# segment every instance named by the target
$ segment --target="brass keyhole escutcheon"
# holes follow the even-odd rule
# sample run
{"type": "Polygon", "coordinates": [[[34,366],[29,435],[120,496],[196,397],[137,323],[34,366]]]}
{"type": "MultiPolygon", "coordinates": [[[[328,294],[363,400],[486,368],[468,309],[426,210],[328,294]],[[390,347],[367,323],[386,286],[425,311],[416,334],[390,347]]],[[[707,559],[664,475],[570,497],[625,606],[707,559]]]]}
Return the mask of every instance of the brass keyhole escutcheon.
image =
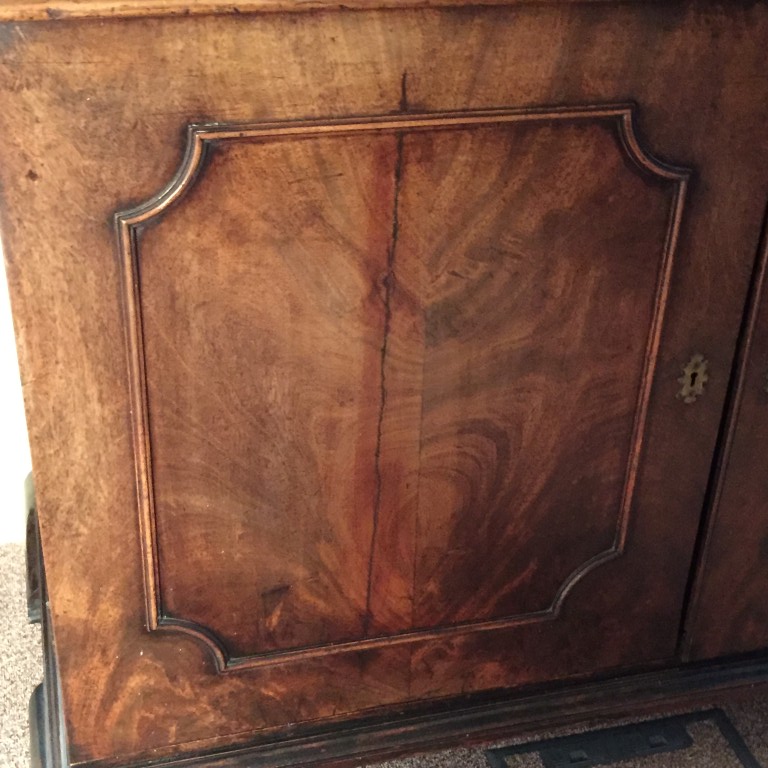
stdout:
{"type": "Polygon", "coordinates": [[[696,401],[704,392],[704,385],[709,381],[708,368],[708,361],[700,354],[695,354],[691,359],[683,368],[683,375],[677,380],[682,386],[677,396],[682,399],[684,403],[690,404],[696,401]]]}

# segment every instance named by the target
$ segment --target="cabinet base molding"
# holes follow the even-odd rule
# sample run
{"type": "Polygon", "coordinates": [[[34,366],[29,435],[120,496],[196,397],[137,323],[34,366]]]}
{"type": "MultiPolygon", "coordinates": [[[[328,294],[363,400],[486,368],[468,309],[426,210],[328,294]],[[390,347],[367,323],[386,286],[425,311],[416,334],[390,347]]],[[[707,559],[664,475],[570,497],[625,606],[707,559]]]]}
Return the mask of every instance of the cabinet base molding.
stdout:
{"type": "MultiPolygon", "coordinates": [[[[194,766],[198,768],[266,768],[302,766],[344,767],[376,762],[421,752],[482,743],[570,725],[580,725],[703,704],[728,691],[768,682],[768,653],[727,661],[681,666],[604,680],[563,685],[510,694],[467,698],[414,711],[402,709],[384,716],[364,719],[338,727],[314,728],[285,737],[276,736],[234,749],[188,754],[158,763],[169,767],[194,766]]],[[[70,768],[63,749],[61,712],[55,682],[55,667],[46,663],[47,677],[34,693],[30,704],[33,768],[70,768]]],[[[146,768],[158,762],[122,763],[108,762],[109,768],[146,768]]],[[[50,655],[50,643],[46,643],[46,653],[50,655]]]]}

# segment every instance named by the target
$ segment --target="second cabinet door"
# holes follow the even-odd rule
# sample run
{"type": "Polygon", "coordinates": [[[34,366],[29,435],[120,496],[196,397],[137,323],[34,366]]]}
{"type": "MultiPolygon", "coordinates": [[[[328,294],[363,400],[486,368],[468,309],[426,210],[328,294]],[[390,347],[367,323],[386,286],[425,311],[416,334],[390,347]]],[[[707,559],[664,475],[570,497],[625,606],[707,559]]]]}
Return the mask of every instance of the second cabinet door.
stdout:
{"type": "Polygon", "coordinates": [[[768,649],[768,474],[765,469],[768,452],[768,302],[765,297],[768,262],[768,233],[764,233],[750,304],[736,368],[734,391],[713,484],[712,502],[688,627],[687,654],[696,660],[768,649]]]}

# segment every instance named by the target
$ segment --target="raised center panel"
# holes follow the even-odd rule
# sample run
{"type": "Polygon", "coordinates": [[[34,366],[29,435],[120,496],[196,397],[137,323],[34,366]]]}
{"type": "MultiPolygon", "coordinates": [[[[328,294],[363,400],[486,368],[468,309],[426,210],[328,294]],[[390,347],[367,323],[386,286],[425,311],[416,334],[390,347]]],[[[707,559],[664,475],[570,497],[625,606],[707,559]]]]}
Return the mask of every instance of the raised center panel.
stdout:
{"type": "Polygon", "coordinates": [[[384,117],[364,121],[192,127],[187,158],[176,180],[155,201],[119,216],[127,275],[131,349],[149,626],[191,632],[212,648],[221,668],[412,641],[433,635],[471,633],[554,619],[576,583],[624,550],[686,174],[654,161],[637,146],[630,107],[592,108],[384,117]]]}

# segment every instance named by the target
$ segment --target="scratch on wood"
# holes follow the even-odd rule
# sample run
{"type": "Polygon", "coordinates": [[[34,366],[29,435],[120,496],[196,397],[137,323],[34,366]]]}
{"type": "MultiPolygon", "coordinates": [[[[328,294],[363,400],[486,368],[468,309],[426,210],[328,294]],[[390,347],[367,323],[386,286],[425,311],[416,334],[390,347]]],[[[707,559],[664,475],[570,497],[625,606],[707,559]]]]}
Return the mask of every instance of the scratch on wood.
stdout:
{"type": "Polygon", "coordinates": [[[386,372],[387,355],[392,316],[391,303],[395,285],[395,257],[399,231],[399,214],[398,210],[403,168],[403,132],[397,133],[397,152],[395,168],[395,184],[393,205],[392,230],[387,260],[387,269],[383,282],[384,323],[383,338],[380,353],[380,398],[374,459],[375,463],[375,494],[373,512],[373,520],[367,584],[366,611],[363,620],[363,634],[368,635],[372,617],[371,608],[374,563],[382,493],[381,452],[383,422],[387,399],[386,372]]]}

